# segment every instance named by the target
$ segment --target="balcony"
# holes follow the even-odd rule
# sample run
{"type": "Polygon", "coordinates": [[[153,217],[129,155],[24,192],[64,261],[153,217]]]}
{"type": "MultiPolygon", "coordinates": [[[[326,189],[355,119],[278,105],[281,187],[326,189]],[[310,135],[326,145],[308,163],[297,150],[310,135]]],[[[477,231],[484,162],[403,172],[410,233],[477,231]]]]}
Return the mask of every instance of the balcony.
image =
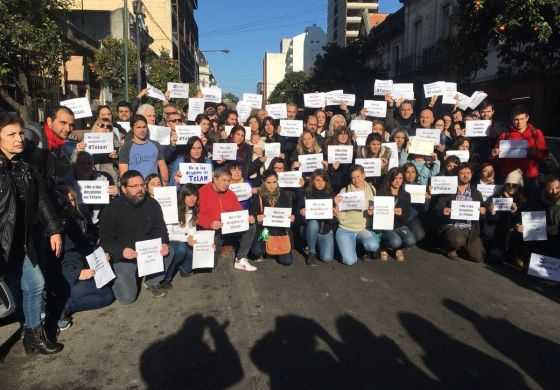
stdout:
{"type": "Polygon", "coordinates": [[[441,73],[445,73],[448,69],[449,57],[449,51],[443,42],[439,42],[432,46],[424,49],[423,49],[420,55],[415,55],[404,57],[398,62],[397,73],[400,76],[415,74],[428,74],[432,73],[436,70],[441,73]]]}

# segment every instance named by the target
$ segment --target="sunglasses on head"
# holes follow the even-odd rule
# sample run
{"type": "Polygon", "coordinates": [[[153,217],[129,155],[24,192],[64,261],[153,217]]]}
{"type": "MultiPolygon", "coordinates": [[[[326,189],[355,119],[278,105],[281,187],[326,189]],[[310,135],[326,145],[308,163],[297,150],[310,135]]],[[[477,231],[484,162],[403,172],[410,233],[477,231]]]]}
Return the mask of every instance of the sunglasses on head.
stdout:
{"type": "Polygon", "coordinates": [[[112,130],[113,128],[114,127],[110,124],[102,124],[104,123],[96,125],[100,128],[112,130]]]}

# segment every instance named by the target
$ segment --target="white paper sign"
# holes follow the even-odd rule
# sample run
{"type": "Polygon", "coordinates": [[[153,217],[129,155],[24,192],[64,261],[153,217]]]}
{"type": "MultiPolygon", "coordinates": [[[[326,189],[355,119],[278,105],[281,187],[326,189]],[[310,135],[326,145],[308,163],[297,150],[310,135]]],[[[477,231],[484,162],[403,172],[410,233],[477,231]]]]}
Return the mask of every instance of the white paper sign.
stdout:
{"type": "Polygon", "coordinates": [[[353,119],[350,124],[350,128],[354,133],[356,137],[356,141],[357,145],[361,146],[365,146],[367,138],[373,131],[372,127],[373,125],[371,121],[365,120],[361,120],[353,119]]]}
{"type": "Polygon", "coordinates": [[[131,129],[130,122],[124,122],[120,121],[116,123],[128,133],[131,129]]]}
{"type": "Polygon", "coordinates": [[[513,198],[493,198],[492,201],[493,207],[495,211],[510,211],[512,210],[513,202],[513,198]]]}
{"type": "Polygon", "coordinates": [[[456,97],[457,106],[459,109],[464,111],[468,109],[471,103],[471,97],[466,95],[459,92],[457,92],[456,97]]]}
{"type": "Polygon", "coordinates": [[[222,91],[220,88],[216,87],[211,87],[203,88],[205,87],[201,88],[201,89],[203,96],[203,98],[205,102],[214,103],[221,103],[222,101],[222,91]]]}
{"type": "Polygon", "coordinates": [[[298,155],[298,160],[300,164],[300,168],[301,172],[306,173],[312,172],[318,169],[322,169],[324,168],[322,163],[323,159],[323,153],[318,153],[316,154],[298,155]]]}
{"type": "Polygon", "coordinates": [[[180,83],[168,82],[167,85],[167,90],[170,94],[170,98],[173,98],[188,99],[189,95],[189,84],[187,83],[180,83]]]}
{"type": "Polygon", "coordinates": [[[161,145],[170,145],[171,130],[169,127],[154,125],[149,124],[148,126],[150,135],[150,139],[157,142],[161,145]]]}
{"type": "Polygon", "coordinates": [[[394,220],[395,198],[392,196],[375,196],[374,199],[373,226],[373,230],[393,230],[394,226],[394,220]]]}
{"type": "Polygon", "coordinates": [[[154,187],[154,198],[159,204],[162,210],[165,223],[168,225],[175,224],[179,223],[178,216],[177,187],[173,186],[166,187],[154,187]]]}
{"type": "Polygon", "coordinates": [[[374,95],[377,96],[384,96],[387,94],[391,94],[393,89],[393,80],[380,80],[376,79],[374,85],[374,95]]]}
{"type": "Polygon", "coordinates": [[[292,209],[290,208],[268,207],[264,207],[264,215],[263,226],[268,227],[276,227],[289,228],[291,224],[290,218],[292,213],[292,209]]]}
{"type": "Polygon", "coordinates": [[[267,104],[266,106],[266,110],[269,116],[273,118],[274,119],[278,119],[278,120],[287,118],[287,105],[284,103],[279,103],[275,104],[267,104]]]}
{"type": "Polygon", "coordinates": [[[228,160],[235,161],[237,158],[237,145],[233,143],[214,143],[213,146],[212,159],[215,161],[223,161],[228,160]]]}
{"type": "Polygon", "coordinates": [[[236,196],[239,202],[244,201],[250,199],[252,196],[252,188],[250,184],[248,183],[242,182],[244,183],[231,183],[228,189],[235,193],[236,196]]]}
{"type": "Polygon", "coordinates": [[[514,159],[522,158],[526,158],[528,151],[528,140],[501,140],[499,144],[499,158],[516,158],[514,159]]]}
{"type": "Polygon", "coordinates": [[[253,108],[252,107],[248,102],[243,101],[239,101],[237,104],[236,108],[238,115],[238,119],[240,123],[243,123],[247,121],[247,120],[250,116],[253,108]]]}
{"type": "Polygon", "coordinates": [[[425,204],[426,200],[426,186],[424,185],[405,184],[405,191],[409,193],[411,197],[411,203],[416,204],[425,204]]]}
{"type": "Polygon", "coordinates": [[[434,144],[435,145],[439,145],[441,142],[441,130],[437,129],[421,128],[417,128],[416,131],[416,137],[427,139],[431,139],[434,144]]]}
{"type": "Polygon", "coordinates": [[[188,106],[187,119],[190,121],[195,121],[197,116],[204,113],[204,107],[205,103],[203,98],[189,98],[188,101],[188,106]]]}
{"type": "Polygon", "coordinates": [[[65,100],[60,102],[60,105],[69,108],[73,113],[75,119],[80,119],[94,116],[92,114],[91,107],[89,101],[87,97],[80,97],[82,98],[77,98],[65,100]]]}
{"type": "Polygon", "coordinates": [[[419,137],[410,137],[410,143],[408,149],[409,154],[414,154],[426,156],[430,156],[433,154],[435,145],[433,139],[427,139],[419,137]]]}
{"type": "Polygon", "coordinates": [[[336,161],[342,164],[351,164],[353,160],[354,147],[351,145],[328,145],[328,163],[333,165],[336,161]]]}
{"type": "Polygon", "coordinates": [[[363,167],[365,172],[366,177],[381,177],[381,158],[355,158],[355,164],[363,167]]]}
{"type": "Polygon", "coordinates": [[[187,145],[189,138],[194,137],[200,137],[202,132],[200,125],[175,125],[175,129],[177,136],[177,140],[176,145],[187,145]]]}
{"type": "Polygon", "coordinates": [[[321,108],[325,107],[326,103],[326,98],[325,93],[307,93],[305,94],[304,95],[304,106],[307,108],[321,108]]]}
{"type": "Polygon", "coordinates": [[[81,199],[84,204],[109,204],[109,190],[108,192],[109,182],[106,180],[98,180],[82,181],[80,180],[77,182],[80,188],[80,195],[81,199]]]}
{"type": "Polygon", "coordinates": [[[440,81],[428,84],[424,84],[424,93],[426,98],[430,98],[434,96],[441,96],[445,94],[445,82],[441,81],[440,81]]]}
{"type": "Polygon", "coordinates": [[[469,108],[473,109],[473,110],[477,108],[483,100],[487,98],[487,94],[481,91],[475,91],[471,96],[470,101],[469,108]]]}
{"type": "Polygon", "coordinates": [[[215,231],[210,230],[208,231],[197,231],[194,235],[195,243],[193,247],[193,252],[192,269],[209,268],[214,268],[215,253],[214,244],[215,231]]]}
{"type": "Polygon", "coordinates": [[[137,253],[137,258],[138,276],[141,277],[157,273],[163,272],[164,268],[163,257],[161,253],[162,245],[162,239],[160,238],[149,240],[135,242],[135,250],[137,253]]]}
{"type": "Polygon", "coordinates": [[[383,146],[391,150],[391,153],[389,161],[388,167],[387,169],[389,170],[395,167],[399,167],[399,159],[398,148],[395,142],[391,142],[393,143],[383,143],[383,146]]]}
{"type": "Polygon", "coordinates": [[[414,100],[414,84],[412,83],[395,83],[394,82],[393,87],[391,94],[392,98],[396,100],[397,99],[402,98],[406,100],[414,100]]]}
{"type": "Polygon", "coordinates": [[[465,137],[488,137],[488,130],[492,123],[492,120],[468,120],[464,123],[466,124],[465,133],[465,137]]]}
{"type": "Polygon", "coordinates": [[[114,149],[113,138],[113,132],[104,133],[90,132],[84,134],[85,151],[92,155],[97,154],[108,154],[113,153],[114,149]]]}
{"type": "Polygon", "coordinates": [[[222,230],[222,234],[230,234],[234,233],[243,232],[249,230],[249,217],[248,210],[244,210],[240,211],[232,212],[227,212],[221,213],[222,230]]]}
{"type": "Polygon", "coordinates": [[[365,196],[363,191],[357,191],[355,192],[344,192],[339,194],[342,199],[338,206],[339,211],[354,210],[366,210],[365,201],[365,196]]]}
{"type": "Polygon", "coordinates": [[[459,220],[478,221],[480,218],[480,202],[476,201],[459,201],[453,200],[451,203],[451,214],[450,219],[455,220],[459,220]]]}
{"type": "Polygon", "coordinates": [[[97,288],[101,288],[111,281],[116,277],[113,271],[103,248],[99,247],[92,253],[86,257],[89,268],[95,271],[94,276],[94,281],[97,288]]]}
{"type": "Polygon", "coordinates": [[[496,194],[501,190],[502,186],[498,185],[481,184],[477,184],[477,189],[481,194],[484,201],[485,201],[489,198],[495,194],[496,194]]]}
{"type": "Polygon", "coordinates": [[[281,143],[275,143],[277,142],[273,143],[265,143],[264,145],[265,153],[265,157],[272,159],[273,158],[279,157],[281,153],[281,143]]]}
{"type": "Polygon", "coordinates": [[[261,109],[262,107],[262,99],[263,95],[259,94],[248,93],[244,93],[243,96],[243,101],[249,104],[251,108],[257,109],[261,109]]]}
{"type": "Polygon", "coordinates": [[[332,199],[305,199],[305,218],[308,220],[328,220],[333,219],[333,203],[332,199]]]}
{"type": "Polygon", "coordinates": [[[208,183],[212,181],[212,164],[194,163],[180,163],[179,168],[182,175],[181,178],[180,184],[204,184],[208,183]]]}
{"type": "Polygon", "coordinates": [[[447,150],[446,153],[446,158],[450,156],[454,156],[458,157],[461,163],[466,163],[469,161],[470,157],[470,152],[467,150],[447,150]]]}
{"type": "Polygon", "coordinates": [[[342,94],[340,97],[340,104],[344,104],[348,106],[354,106],[355,104],[356,97],[355,94],[342,94]]]}
{"type": "Polygon", "coordinates": [[[325,94],[326,104],[327,106],[332,105],[340,105],[342,100],[342,95],[344,94],[343,90],[333,90],[335,91],[330,91],[326,93],[325,94]]]}
{"type": "Polygon", "coordinates": [[[367,111],[367,116],[373,117],[384,118],[386,117],[387,113],[387,102],[385,101],[371,100],[364,100],[364,107],[367,111]]]}
{"type": "Polygon", "coordinates": [[[166,99],[165,94],[159,89],[149,83],[147,83],[147,95],[152,98],[157,99],[161,101],[165,101],[166,99]]]}
{"type": "Polygon", "coordinates": [[[300,188],[301,184],[302,172],[300,171],[290,171],[286,172],[278,172],[278,184],[280,188],[300,188]]]}
{"type": "Polygon", "coordinates": [[[457,194],[458,180],[457,176],[432,176],[430,180],[431,180],[431,184],[432,188],[431,193],[432,195],[445,194],[457,194]]]}
{"type": "Polygon", "coordinates": [[[448,104],[455,105],[456,103],[457,87],[457,83],[455,82],[445,82],[445,92],[443,95],[442,100],[442,104],[448,104]]]}
{"type": "Polygon", "coordinates": [[[530,212],[522,212],[523,238],[524,241],[543,241],[547,240],[547,234],[546,211],[532,211],[530,212]]]}
{"type": "Polygon", "coordinates": [[[560,259],[558,258],[532,253],[530,259],[528,273],[530,275],[554,281],[559,282],[560,280],[560,259]]]}
{"type": "Polygon", "coordinates": [[[299,120],[280,120],[280,129],[279,134],[286,137],[300,137],[303,131],[303,121],[299,120]]]}

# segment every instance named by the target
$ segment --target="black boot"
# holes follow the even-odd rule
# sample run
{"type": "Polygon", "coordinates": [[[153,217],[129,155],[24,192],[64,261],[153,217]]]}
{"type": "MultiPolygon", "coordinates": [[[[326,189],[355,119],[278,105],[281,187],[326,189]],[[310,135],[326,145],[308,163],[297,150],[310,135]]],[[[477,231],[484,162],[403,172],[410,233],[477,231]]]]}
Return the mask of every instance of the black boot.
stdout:
{"type": "Polygon", "coordinates": [[[63,348],[63,344],[58,343],[50,341],[46,335],[44,330],[41,325],[33,329],[29,328],[25,328],[24,331],[23,343],[26,354],[54,354],[60,352],[63,348]]]}

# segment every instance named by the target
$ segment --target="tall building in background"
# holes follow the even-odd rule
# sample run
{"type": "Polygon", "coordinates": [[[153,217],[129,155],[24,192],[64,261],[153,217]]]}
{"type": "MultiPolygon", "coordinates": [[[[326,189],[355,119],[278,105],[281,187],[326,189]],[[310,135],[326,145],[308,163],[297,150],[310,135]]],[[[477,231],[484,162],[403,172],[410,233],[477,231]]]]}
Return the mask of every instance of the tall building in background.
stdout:
{"type": "Polygon", "coordinates": [[[359,36],[362,19],[362,15],[364,11],[370,14],[374,14],[378,12],[378,0],[329,0],[328,5],[328,38],[329,42],[335,43],[343,48],[348,43],[355,39],[359,36]]]}
{"type": "Polygon", "coordinates": [[[304,72],[308,74],[312,73],[316,57],[323,52],[323,48],[327,43],[327,34],[319,27],[315,25],[306,28],[304,33],[295,36],[291,38],[283,38],[280,43],[281,49],[281,53],[274,53],[266,52],[263,61],[263,75],[262,90],[266,100],[268,98],[278,83],[282,81],[287,73],[292,72],[304,72]]]}

